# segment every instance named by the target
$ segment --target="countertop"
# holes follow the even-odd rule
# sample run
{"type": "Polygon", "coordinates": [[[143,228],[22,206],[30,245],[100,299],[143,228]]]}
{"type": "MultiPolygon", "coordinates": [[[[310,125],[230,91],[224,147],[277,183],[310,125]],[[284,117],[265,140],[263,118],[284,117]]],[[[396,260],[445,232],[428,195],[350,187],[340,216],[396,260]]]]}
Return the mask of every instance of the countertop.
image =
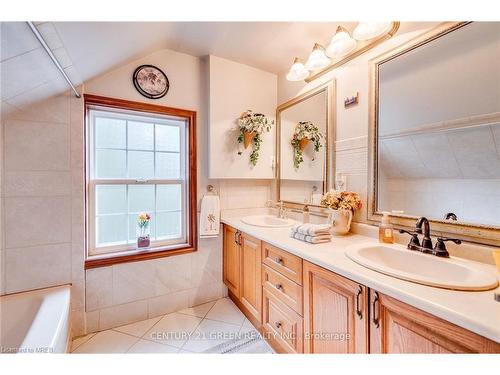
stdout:
{"type": "MultiPolygon", "coordinates": [[[[350,259],[344,254],[344,250],[350,245],[362,243],[369,243],[378,244],[378,239],[357,234],[350,234],[345,236],[333,237],[332,242],[320,244],[309,244],[289,237],[290,228],[273,228],[259,227],[246,224],[241,221],[239,216],[222,216],[222,222],[250,235],[298,256],[306,260],[387,295],[490,339],[500,343],[500,303],[494,300],[494,292],[500,292],[500,287],[494,290],[477,292],[456,291],[426,286],[402,280],[385,275],[361,266],[350,259]]],[[[496,272],[495,267],[481,263],[476,263],[489,272],[496,272]]]]}

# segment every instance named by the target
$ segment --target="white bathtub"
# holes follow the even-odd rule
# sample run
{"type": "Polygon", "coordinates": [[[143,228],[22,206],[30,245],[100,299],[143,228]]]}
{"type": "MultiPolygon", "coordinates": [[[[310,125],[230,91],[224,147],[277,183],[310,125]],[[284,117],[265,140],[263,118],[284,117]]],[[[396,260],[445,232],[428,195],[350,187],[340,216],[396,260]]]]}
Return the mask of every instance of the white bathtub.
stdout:
{"type": "Polygon", "coordinates": [[[7,295],[0,297],[0,353],[64,353],[68,352],[70,340],[70,285],[67,285],[7,295]]]}

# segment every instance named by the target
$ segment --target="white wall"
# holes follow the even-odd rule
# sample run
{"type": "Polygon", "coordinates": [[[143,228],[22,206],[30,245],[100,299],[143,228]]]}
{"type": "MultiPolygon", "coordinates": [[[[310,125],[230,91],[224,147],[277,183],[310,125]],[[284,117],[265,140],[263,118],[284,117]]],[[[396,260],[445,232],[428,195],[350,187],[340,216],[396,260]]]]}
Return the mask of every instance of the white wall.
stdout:
{"type": "Polygon", "coordinates": [[[354,59],[342,66],[309,83],[301,82],[290,82],[285,79],[286,71],[278,76],[278,102],[281,103],[312,89],[332,79],[336,79],[336,122],[335,165],[336,173],[345,175],[347,180],[347,189],[360,193],[364,207],[355,214],[354,220],[360,222],[366,222],[367,182],[367,150],[369,119],[368,97],[369,89],[369,60],[434,27],[437,23],[403,23],[395,36],[372,50],[354,59]],[[359,92],[359,104],[346,109],[343,102],[346,97],[351,97],[359,92]]]}
{"type": "Polygon", "coordinates": [[[249,158],[252,147],[245,149],[242,145],[237,143],[238,132],[237,119],[241,113],[249,109],[264,114],[271,120],[275,120],[275,114],[277,99],[277,75],[268,72],[218,57],[209,55],[209,79],[209,177],[214,178],[274,179],[273,161],[275,152],[275,125],[270,132],[262,135],[263,142],[261,146],[259,159],[256,166],[250,165],[249,158]],[[238,155],[239,150],[242,154],[238,155]]]}

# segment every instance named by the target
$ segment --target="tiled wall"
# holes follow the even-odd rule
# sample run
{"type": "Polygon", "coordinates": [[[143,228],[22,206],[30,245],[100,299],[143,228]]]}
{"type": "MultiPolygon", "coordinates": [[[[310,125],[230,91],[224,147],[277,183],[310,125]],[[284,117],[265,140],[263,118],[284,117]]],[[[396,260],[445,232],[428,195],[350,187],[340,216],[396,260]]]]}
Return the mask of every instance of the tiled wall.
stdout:
{"type": "MultiPolygon", "coordinates": [[[[83,111],[83,101],[67,93],[16,110],[3,119],[4,148],[2,192],[4,207],[4,259],[3,263],[4,293],[9,293],[69,283],[73,283],[72,298],[72,314],[81,318],[75,322],[82,322],[84,307],[84,216],[83,147],[83,129],[82,125],[83,111]]],[[[76,325],[75,330],[81,330],[83,326],[76,325]]]]}

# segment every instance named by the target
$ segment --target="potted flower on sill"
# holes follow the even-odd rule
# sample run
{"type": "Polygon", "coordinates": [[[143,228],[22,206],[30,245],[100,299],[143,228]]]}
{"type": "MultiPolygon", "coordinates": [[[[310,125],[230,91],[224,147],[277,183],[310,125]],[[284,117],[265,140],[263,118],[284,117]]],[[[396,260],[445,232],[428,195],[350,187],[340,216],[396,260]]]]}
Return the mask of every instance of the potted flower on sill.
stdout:
{"type": "Polygon", "coordinates": [[[144,212],[140,213],[137,220],[138,222],[138,229],[139,231],[137,241],[137,247],[140,248],[146,248],[150,246],[150,242],[149,225],[151,218],[151,216],[147,213],[144,212]]]}
{"type": "Polygon", "coordinates": [[[324,136],[319,130],[319,128],[310,121],[301,121],[296,125],[292,139],[291,144],[293,149],[294,159],[294,168],[298,169],[300,165],[303,161],[303,153],[308,144],[312,141],[314,145],[314,151],[318,153],[322,146],[320,141],[324,136]]]}
{"type": "MultiPolygon", "coordinates": [[[[262,137],[261,136],[264,131],[269,132],[274,122],[273,120],[268,120],[264,114],[259,113],[255,113],[251,110],[244,111],[238,119],[239,134],[237,140],[239,144],[243,143],[245,150],[252,142],[253,144],[252,151],[250,155],[250,161],[253,166],[256,165],[259,157],[259,153],[262,141],[262,137]]],[[[241,150],[237,154],[242,155],[241,150]]]]}
{"type": "Polygon", "coordinates": [[[349,233],[354,211],[361,208],[362,204],[359,195],[355,192],[338,191],[333,189],[322,196],[321,205],[325,206],[330,210],[329,221],[332,226],[331,233],[335,235],[343,235],[349,233]]]}

